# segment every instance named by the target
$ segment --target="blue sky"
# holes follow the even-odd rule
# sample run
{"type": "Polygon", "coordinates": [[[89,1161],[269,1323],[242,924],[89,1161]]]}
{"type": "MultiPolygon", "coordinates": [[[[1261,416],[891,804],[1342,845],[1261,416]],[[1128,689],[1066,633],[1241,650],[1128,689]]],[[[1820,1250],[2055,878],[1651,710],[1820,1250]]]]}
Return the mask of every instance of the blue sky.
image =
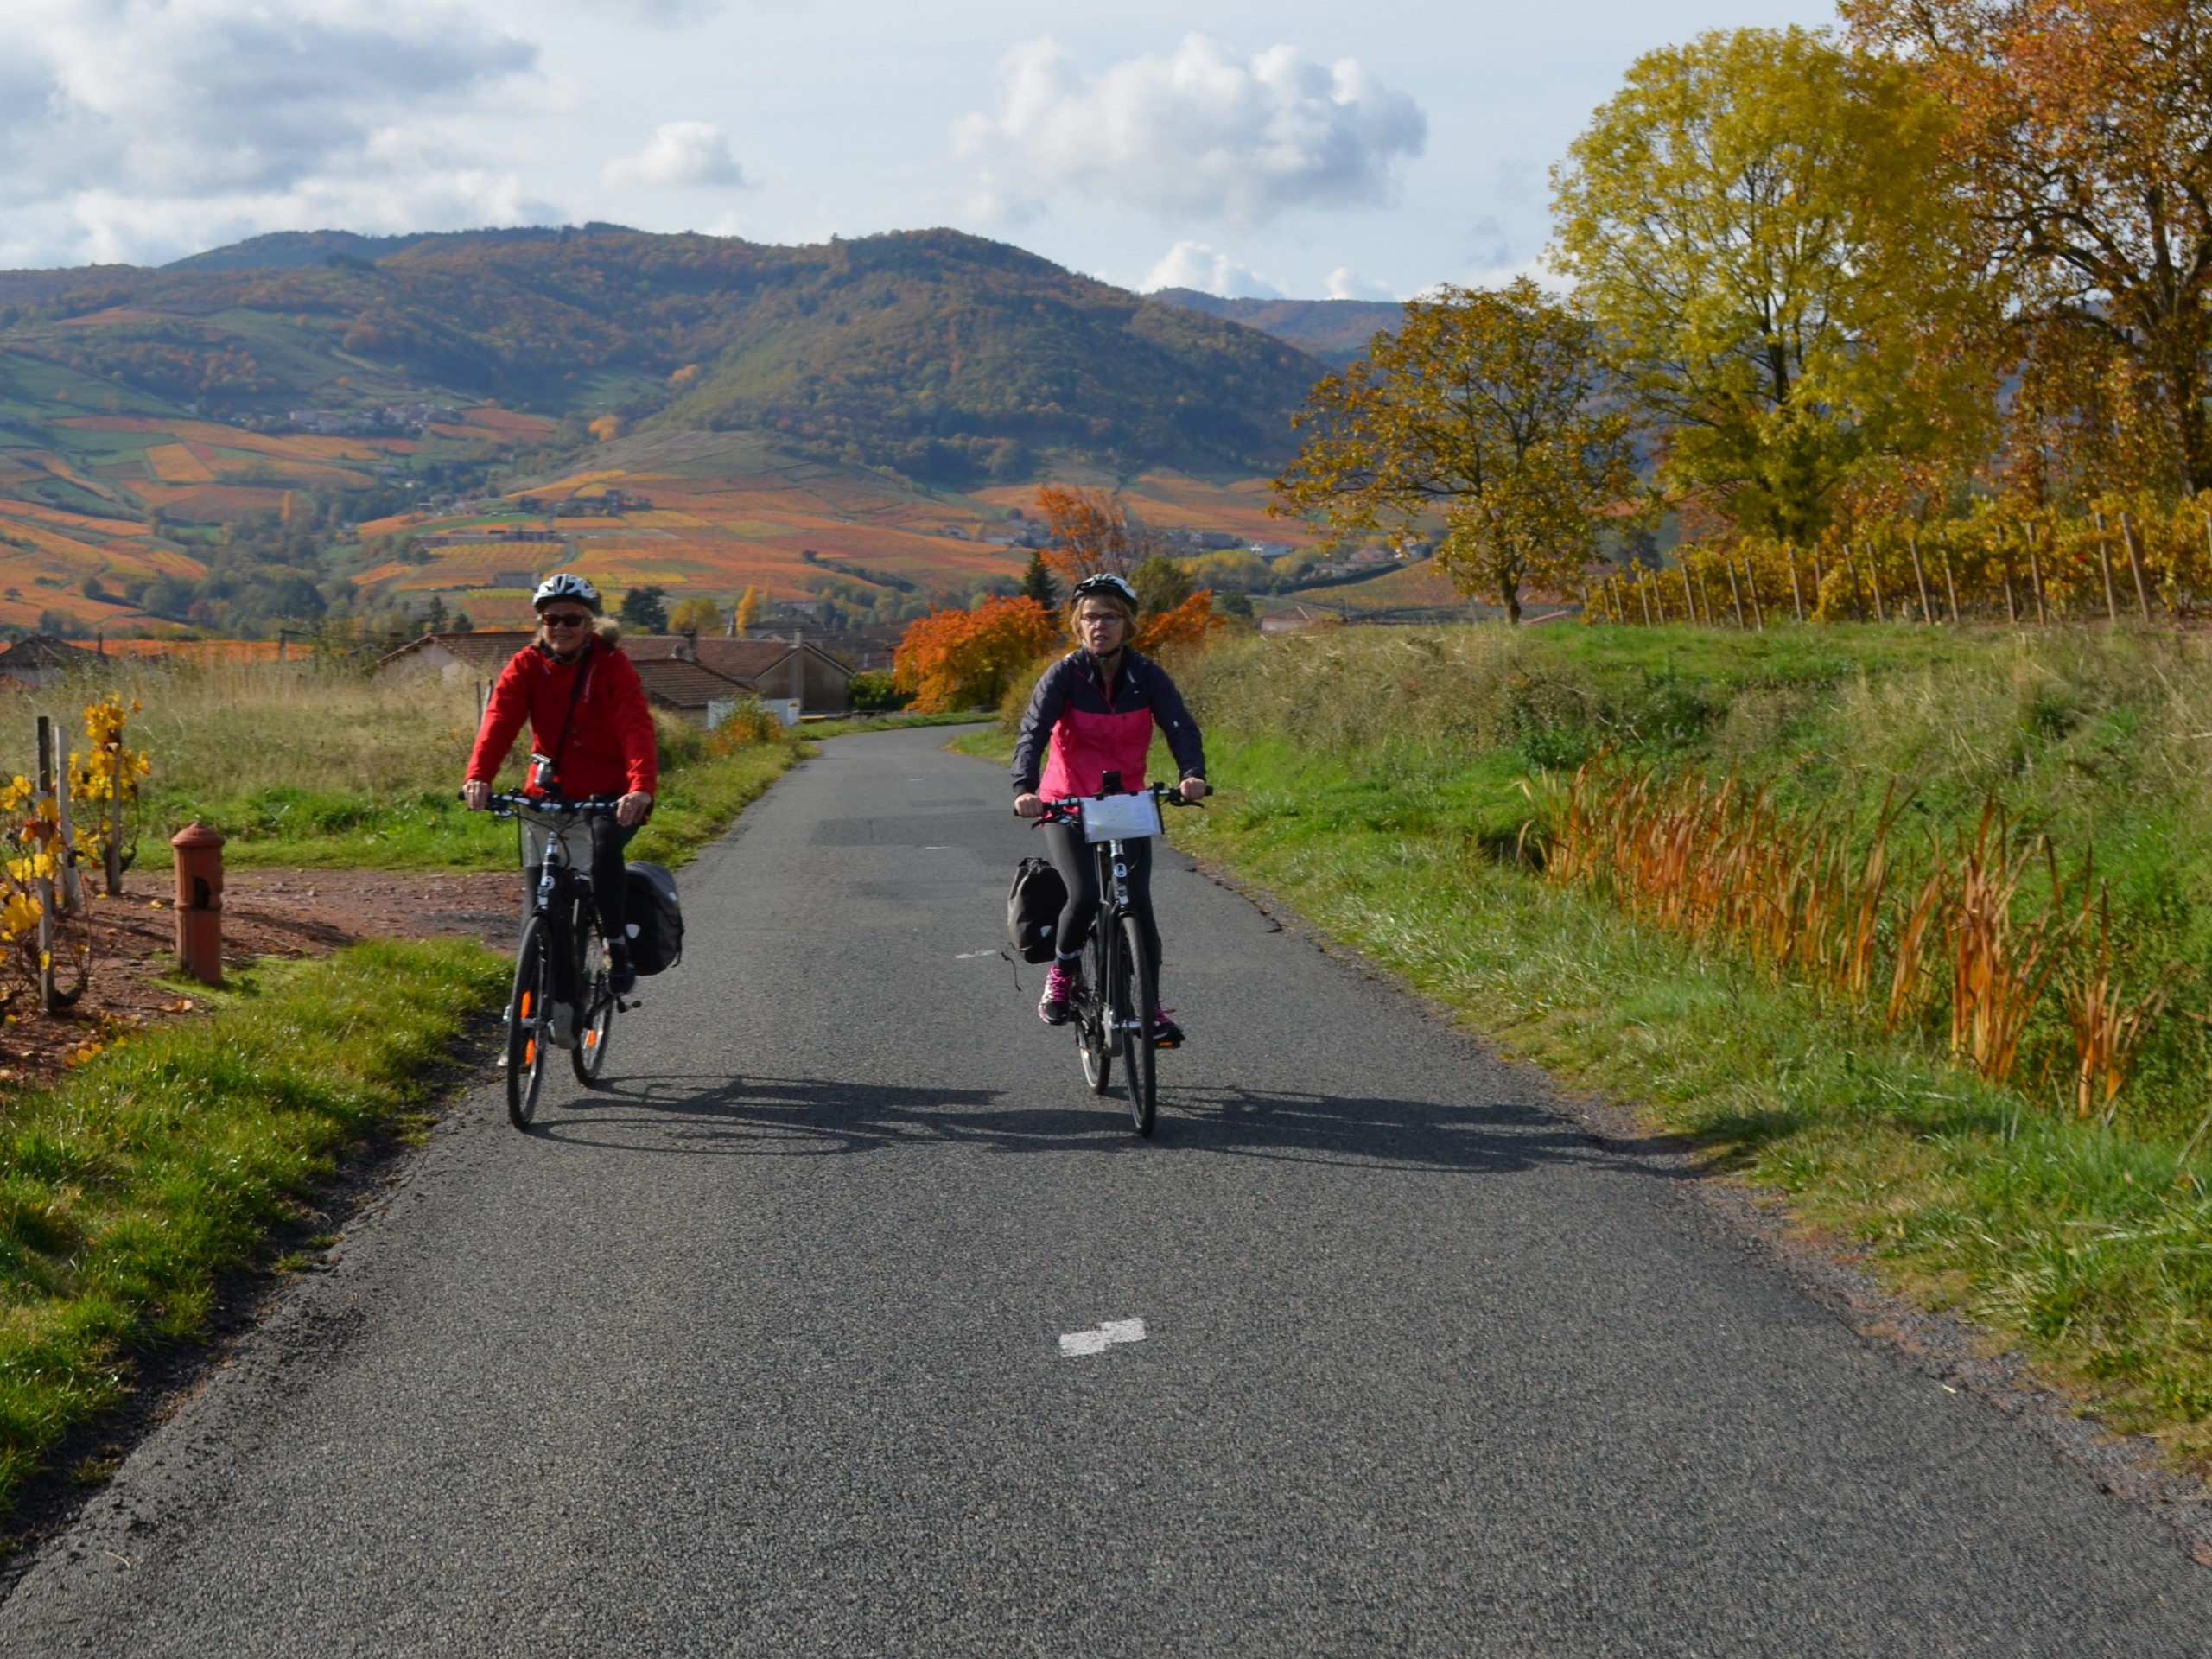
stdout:
{"type": "Polygon", "coordinates": [[[1703,0],[1312,3],[1307,0],[1136,0],[1109,8],[986,0],[954,7],[853,0],[0,0],[0,267],[160,261],[268,230],[338,227],[372,232],[596,219],[791,243],[943,224],[994,236],[1131,287],[1179,282],[1224,293],[1402,297],[1438,282],[1491,280],[1532,263],[1547,240],[1548,170],[1637,54],[1714,28],[1828,22],[1830,5],[1703,0]]]}

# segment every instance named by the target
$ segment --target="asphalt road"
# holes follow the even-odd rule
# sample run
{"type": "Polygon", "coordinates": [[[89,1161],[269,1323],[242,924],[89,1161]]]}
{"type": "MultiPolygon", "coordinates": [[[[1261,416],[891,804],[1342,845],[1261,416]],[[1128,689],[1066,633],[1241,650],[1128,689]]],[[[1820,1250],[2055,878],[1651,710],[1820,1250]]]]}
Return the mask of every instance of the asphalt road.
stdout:
{"type": "Polygon", "coordinates": [[[1148,1144],[1082,1087],[1071,1036],[1041,1027],[996,946],[1007,871],[1027,846],[998,774],[918,731],[842,740],[785,780],[686,875],[687,958],[617,1031],[604,1094],[553,1089],[537,1135],[512,1132],[495,1088],[480,1088],[383,1208],[127,1465],[0,1609],[0,1650],[11,1655],[1495,1654],[2181,1656],[2212,1651],[2212,1580],[2167,1531],[1972,1394],[1955,1394],[1851,1332],[1726,1235],[1665,1166],[1596,1146],[1521,1077],[1170,856],[1159,876],[1169,989],[1193,1042],[1164,1059],[1162,1122],[1148,1144]],[[1061,1337],[1138,1319],[1144,1338],[1065,1356],[1061,1337]]]}

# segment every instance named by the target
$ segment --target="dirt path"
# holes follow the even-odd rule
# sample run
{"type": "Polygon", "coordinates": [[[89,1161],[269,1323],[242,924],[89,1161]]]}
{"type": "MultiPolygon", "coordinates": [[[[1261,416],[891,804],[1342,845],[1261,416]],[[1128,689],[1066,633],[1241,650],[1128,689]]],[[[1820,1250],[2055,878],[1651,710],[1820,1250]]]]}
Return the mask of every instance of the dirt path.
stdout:
{"type": "MultiPolygon", "coordinates": [[[[457,874],[266,868],[230,873],[226,878],[224,933],[226,965],[231,969],[265,957],[315,957],[370,937],[472,936],[499,948],[511,948],[518,927],[519,876],[505,871],[457,874]]],[[[172,885],[166,871],[128,876],[123,898],[93,900],[94,957],[89,988],[75,1006],[54,1016],[40,1014],[20,993],[0,1028],[0,1084],[45,1080],[97,1044],[133,1028],[200,1012],[206,1002],[177,980],[172,885]]]]}

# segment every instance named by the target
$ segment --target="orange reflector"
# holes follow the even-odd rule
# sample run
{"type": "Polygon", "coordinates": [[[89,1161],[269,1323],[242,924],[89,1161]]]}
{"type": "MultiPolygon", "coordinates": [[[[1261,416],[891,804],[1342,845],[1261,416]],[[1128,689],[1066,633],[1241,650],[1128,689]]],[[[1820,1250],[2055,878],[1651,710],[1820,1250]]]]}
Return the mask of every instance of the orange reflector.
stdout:
{"type": "Polygon", "coordinates": [[[532,992],[526,989],[522,994],[519,1007],[520,1017],[526,1020],[531,1017],[531,1013],[532,992]]]}
{"type": "Polygon", "coordinates": [[[596,1048],[598,1041],[598,1033],[594,1030],[587,1030],[584,1035],[584,1046],[587,1051],[596,1048]]]}
{"type": "Polygon", "coordinates": [[[537,1044],[534,1039],[526,1041],[524,1057],[524,1067],[532,1066],[535,1063],[537,1044]]]}

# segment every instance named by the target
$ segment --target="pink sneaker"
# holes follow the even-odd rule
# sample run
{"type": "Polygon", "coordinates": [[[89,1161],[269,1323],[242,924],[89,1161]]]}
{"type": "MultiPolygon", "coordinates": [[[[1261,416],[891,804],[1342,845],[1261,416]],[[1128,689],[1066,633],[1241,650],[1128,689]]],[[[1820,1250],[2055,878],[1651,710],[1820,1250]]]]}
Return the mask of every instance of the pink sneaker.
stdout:
{"type": "Polygon", "coordinates": [[[1057,958],[1048,969],[1044,992],[1038,1009],[1040,1019],[1050,1027],[1065,1024],[1071,1016],[1071,1001],[1081,982],[1080,962],[1065,963],[1057,958]]]}
{"type": "Polygon", "coordinates": [[[1173,1010],[1154,1004],[1152,1018],[1154,1047],[1160,1049],[1173,1049],[1181,1046],[1185,1040],[1185,1034],[1181,1027],[1172,1019],[1173,1010]]]}

